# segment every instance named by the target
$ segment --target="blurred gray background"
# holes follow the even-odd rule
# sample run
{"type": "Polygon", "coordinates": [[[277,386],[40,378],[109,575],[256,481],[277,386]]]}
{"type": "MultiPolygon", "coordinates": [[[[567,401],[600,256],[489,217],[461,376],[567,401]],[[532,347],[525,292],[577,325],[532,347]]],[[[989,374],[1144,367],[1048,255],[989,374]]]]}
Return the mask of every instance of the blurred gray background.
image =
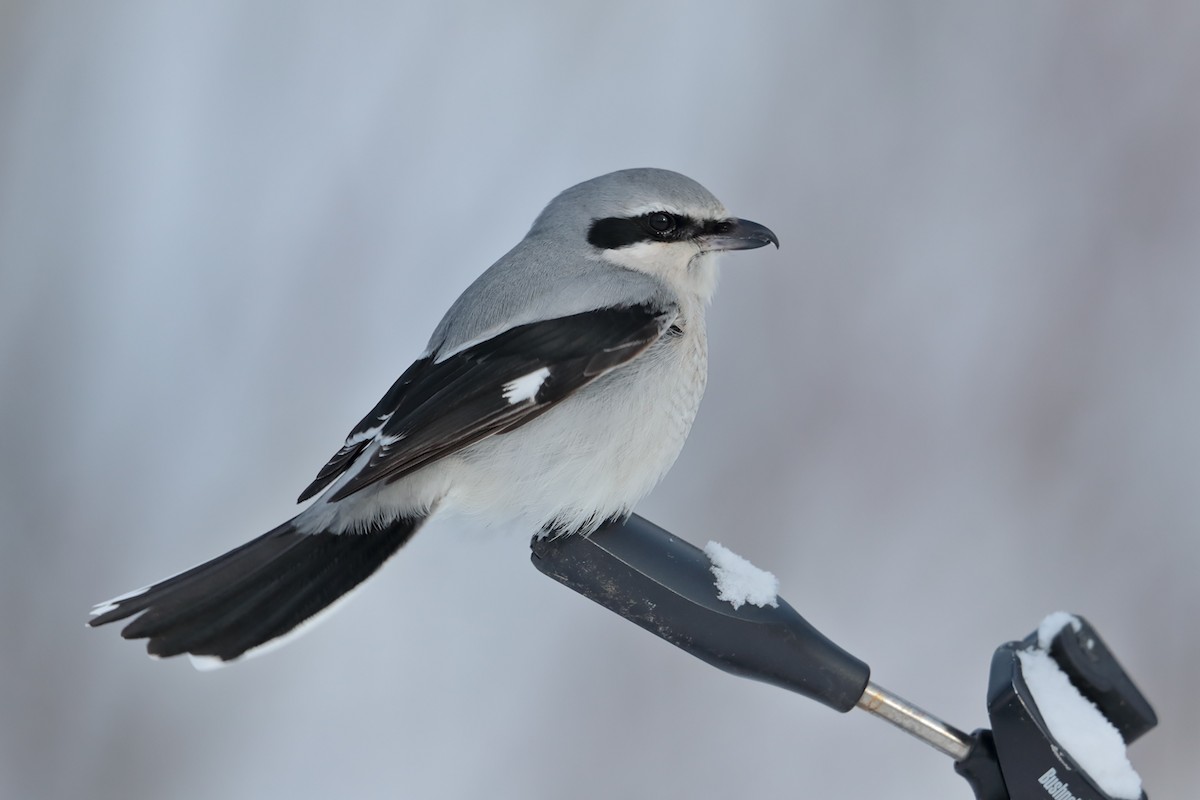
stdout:
{"type": "Polygon", "coordinates": [[[232,798],[969,797],[948,759],[859,712],[841,716],[808,700],[717,672],[541,576],[528,565],[527,534],[448,518],[428,527],[334,620],[280,652],[215,673],[196,673],[186,661],[154,662],[111,629],[84,631],[89,605],[214,556],[290,516],[294,497],[412,357],[455,295],[521,236],[542,206],[563,187],[613,169],[649,165],[678,169],[707,185],[733,212],[772,226],[784,249],[728,257],[711,318],[710,390],[679,465],[639,511],[698,544],[715,538],[779,576],[783,595],[823,631],[871,664],[877,681],[967,729],[985,725],[984,693],[991,650],[1061,608],[1092,620],[1158,709],[1162,724],[1130,751],[1152,797],[1193,797],[1200,783],[1200,634],[1200,262],[1200,8],[1190,3],[611,3],[574,7],[537,4],[7,2],[0,5],[0,421],[0,796],[7,798],[232,798]]]}

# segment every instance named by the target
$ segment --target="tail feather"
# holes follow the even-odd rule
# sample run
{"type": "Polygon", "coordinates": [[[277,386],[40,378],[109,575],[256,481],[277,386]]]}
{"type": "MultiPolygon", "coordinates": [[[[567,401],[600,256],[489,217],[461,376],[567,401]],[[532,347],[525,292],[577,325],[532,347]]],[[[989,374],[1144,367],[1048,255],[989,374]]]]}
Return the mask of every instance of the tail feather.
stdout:
{"type": "Polygon", "coordinates": [[[187,653],[229,662],[297,630],[369,577],[414,534],[424,518],[398,519],[370,533],[301,533],[289,522],[213,560],[146,588],[97,606],[89,623],[93,627],[135,617],[120,633],[125,639],[148,639],[147,652],[159,658],[187,653]]]}

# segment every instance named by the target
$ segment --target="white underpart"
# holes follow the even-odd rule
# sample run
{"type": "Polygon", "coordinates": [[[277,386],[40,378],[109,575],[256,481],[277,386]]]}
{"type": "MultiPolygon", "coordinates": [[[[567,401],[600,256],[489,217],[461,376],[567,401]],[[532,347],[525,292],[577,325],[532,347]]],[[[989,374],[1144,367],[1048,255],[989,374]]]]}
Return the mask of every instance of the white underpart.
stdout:
{"type": "Polygon", "coordinates": [[[353,480],[380,450],[381,444],[377,442],[366,447],[344,473],[326,488],[320,498],[292,520],[298,533],[358,534],[370,531],[394,521],[399,515],[426,516],[430,510],[446,493],[451,476],[444,463],[437,463],[423,469],[412,479],[403,479],[392,483],[380,482],[335,502],[328,499],[353,480]]]}
{"type": "Polygon", "coordinates": [[[503,388],[503,396],[509,403],[514,405],[525,401],[534,399],[545,380],[549,375],[549,368],[543,367],[528,374],[515,379],[505,384],[503,388]]]}
{"type": "Polygon", "coordinates": [[[716,578],[715,585],[718,590],[718,599],[729,602],[735,610],[746,603],[761,607],[766,606],[777,607],[778,581],[773,574],[757,567],[743,557],[714,541],[709,541],[704,550],[711,563],[711,570],[716,578]]]}
{"type": "Polygon", "coordinates": [[[212,671],[251,658],[260,656],[280,648],[307,633],[330,616],[359,591],[366,582],[364,581],[323,609],[280,636],[248,650],[236,658],[228,660],[223,660],[216,656],[187,654],[192,666],[199,671],[212,671]]]}
{"type": "MultiPolygon", "coordinates": [[[[1119,800],[1135,800],[1141,795],[1142,785],[1140,777],[1127,758],[1125,743],[1118,731],[1102,713],[1072,685],[1069,679],[1044,649],[1018,651],[1025,681],[1040,713],[1054,739],[1105,793],[1119,800]]],[[[1070,785],[1069,775],[1059,774],[1058,779],[1070,785]]]]}
{"type": "Polygon", "coordinates": [[[513,433],[488,437],[428,468],[429,472],[416,477],[412,484],[444,476],[446,506],[496,525],[520,525],[533,532],[551,522],[557,531],[593,531],[606,519],[629,512],[659,481],[677,457],[692,423],[703,392],[705,378],[704,307],[683,296],[689,316],[682,336],[660,340],[634,359],[603,374],[513,433]]]}

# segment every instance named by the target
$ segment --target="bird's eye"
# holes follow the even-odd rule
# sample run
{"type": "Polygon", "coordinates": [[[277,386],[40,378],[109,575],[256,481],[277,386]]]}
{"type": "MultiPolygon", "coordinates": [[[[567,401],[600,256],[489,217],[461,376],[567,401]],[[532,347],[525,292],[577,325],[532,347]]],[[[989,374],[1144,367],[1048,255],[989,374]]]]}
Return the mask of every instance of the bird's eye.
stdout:
{"type": "Polygon", "coordinates": [[[647,215],[647,224],[652,231],[658,234],[666,234],[672,232],[677,226],[677,222],[674,216],[665,212],[658,212],[647,215]]]}

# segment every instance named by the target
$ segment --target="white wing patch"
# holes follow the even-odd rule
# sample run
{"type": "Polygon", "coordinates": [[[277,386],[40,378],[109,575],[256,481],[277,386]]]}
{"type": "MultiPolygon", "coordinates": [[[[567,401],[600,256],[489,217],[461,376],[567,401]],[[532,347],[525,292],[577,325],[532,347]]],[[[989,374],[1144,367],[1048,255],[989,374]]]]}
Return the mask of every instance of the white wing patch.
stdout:
{"type": "Polygon", "coordinates": [[[546,366],[535,371],[504,384],[503,389],[503,396],[510,404],[515,405],[525,401],[534,399],[550,372],[546,366]]]}
{"type": "Polygon", "coordinates": [[[350,447],[359,443],[373,439],[390,419],[393,413],[389,413],[385,415],[378,416],[379,424],[359,433],[348,436],[343,447],[350,447]]]}

